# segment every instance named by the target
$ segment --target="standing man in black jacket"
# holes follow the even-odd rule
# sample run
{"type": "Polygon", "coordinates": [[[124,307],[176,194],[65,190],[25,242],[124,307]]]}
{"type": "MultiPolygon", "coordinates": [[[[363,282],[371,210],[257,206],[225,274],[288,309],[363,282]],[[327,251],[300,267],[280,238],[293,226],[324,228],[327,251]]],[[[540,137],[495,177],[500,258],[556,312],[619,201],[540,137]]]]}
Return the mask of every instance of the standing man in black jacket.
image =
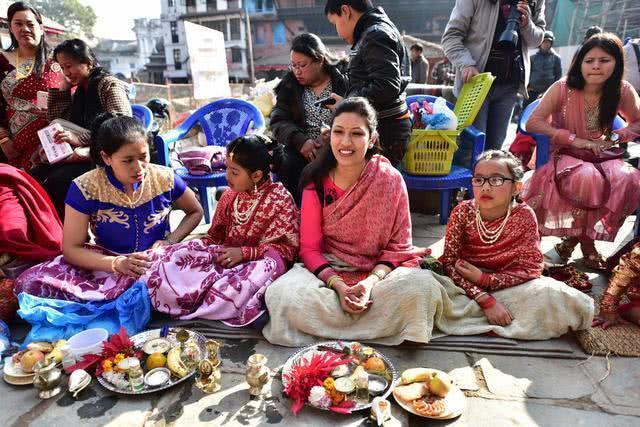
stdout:
{"type": "MultiPolygon", "coordinates": [[[[327,0],[325,14],[343,40],[351,45],[350,61],[348,69],[349,84],[346,97],[362,96],[368,99],[378,113],[378,132],[384,155],[398,168],[403,158],[411,131],[411,122],[405,100],[406,96],[405,89],[411,79],[409,55],[399,32],[382,8],[374,8],[370,0],[327,0]]],[[[338,100],[343,99],[336,95],[331,95],[338,100]]]]}

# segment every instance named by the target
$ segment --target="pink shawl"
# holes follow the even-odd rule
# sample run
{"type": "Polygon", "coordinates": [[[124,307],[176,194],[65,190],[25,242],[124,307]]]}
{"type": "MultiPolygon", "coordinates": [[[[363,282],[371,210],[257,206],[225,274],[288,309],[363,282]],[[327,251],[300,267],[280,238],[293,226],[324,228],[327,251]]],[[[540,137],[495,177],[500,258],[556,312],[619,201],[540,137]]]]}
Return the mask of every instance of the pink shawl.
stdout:
{"type": "Polygon", "coordinates": [[[367,164],[358,181],[342,196],[335,202],[323,208],[323,232],[325,249],[342,261],[362,271],[371,271],[378,263],[390,263],[396,266],[416,267],[423,256],[429,253],[428,249],[414,247],[412,243],[412,231],[407,190],[401,174],[383,156],[374,156],[367,164]]]}

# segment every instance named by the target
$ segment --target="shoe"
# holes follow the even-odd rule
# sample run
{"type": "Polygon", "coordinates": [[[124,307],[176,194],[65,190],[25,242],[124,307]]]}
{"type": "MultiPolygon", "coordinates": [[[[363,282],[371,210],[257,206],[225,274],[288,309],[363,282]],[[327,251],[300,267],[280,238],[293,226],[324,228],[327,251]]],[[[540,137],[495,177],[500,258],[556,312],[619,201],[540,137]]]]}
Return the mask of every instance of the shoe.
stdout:
{"type": "Polygon", "coordinates": [[[564,238],[561,242],[555,245],[554,248],[557,253],[562,260],[566,263],[570,259],[573,252],[577,244],[577,240],[570,238],[564,238]]]}
{"type": "Polygon", "coordinates": [[[590,254],[582,258],[582,263],[588,268],[599,271],[607,271],[607,263],[600,254],[594,253],[595,254],[590,254]]]}

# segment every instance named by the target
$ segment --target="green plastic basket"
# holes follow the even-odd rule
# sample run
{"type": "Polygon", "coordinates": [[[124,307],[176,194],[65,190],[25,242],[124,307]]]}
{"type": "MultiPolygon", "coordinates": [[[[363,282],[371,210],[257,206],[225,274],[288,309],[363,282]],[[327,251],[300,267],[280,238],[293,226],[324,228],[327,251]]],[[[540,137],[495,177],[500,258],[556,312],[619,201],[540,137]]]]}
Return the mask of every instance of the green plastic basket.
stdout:
{"type": "Polygon", "coordinates": [[[458,147],[457,139],[463,129],[472,124],[481,108],[495,78],[489,73],[483,73],[473,77],[468,83],[464,85],[455,105],[454,110],[458,120],[457,130],[450,131],[413,129],[403,161],[403,170],[410,174],[417,175],[446,175],[450,173],[454,154],[458,147]]]}
{"type": "Polygon", "coordinates": [[[481,108],[495,78],[491,73],[482,73],[475,76],[467,83],[463,87],[458,97],[454,110],[458,120],[458,125],[457,129],[461,132],[465,128],[472,125],[477,115],[481,108]]]}
{"type": "Polygon", "coordinates": [[[403,160],[403,170],[410,174],[419,175],[446,175],[450,172],[454,153],[457,149],[456,137],[460,134],[457,130],[450,131],[436,130],[426,130],[416,129],[412,131],[408,147],[403,160]]]}

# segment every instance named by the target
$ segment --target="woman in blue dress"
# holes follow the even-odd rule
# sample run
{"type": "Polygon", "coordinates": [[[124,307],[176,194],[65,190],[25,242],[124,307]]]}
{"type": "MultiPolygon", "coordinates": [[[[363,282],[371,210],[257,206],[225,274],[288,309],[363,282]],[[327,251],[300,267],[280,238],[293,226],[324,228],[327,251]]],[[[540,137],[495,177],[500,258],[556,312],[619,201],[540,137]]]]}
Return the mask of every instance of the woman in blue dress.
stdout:
{"type": "Polygon", "coordinates": [[[181,241],[198,225],[202,217],[202,209],[194,194],[170,168],[149,163],[148,135],[135,118],[106,114],[99,116],[92,132],[91,157],[99,167],[75,179],[67,194],[63,238],[63,255],[25,271],[16,281],[15,293],[25,292],[35,296],[76,301],[97,301],[114,299],[131,286],[150,265],[148,251],[181,241]],[[184,211],[185,216],[175,230],[170,231],[169,214],[174,207],[184,211]],[[89,230],[95,238],[95,244],[88,244],[89,230]]]}

